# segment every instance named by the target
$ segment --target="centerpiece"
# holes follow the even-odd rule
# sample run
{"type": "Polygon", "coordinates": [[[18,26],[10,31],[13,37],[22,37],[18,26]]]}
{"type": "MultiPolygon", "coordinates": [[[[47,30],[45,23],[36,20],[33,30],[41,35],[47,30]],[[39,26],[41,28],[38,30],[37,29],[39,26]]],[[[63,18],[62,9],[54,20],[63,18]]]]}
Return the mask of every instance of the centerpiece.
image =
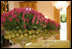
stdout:
{"type": "Polygon", "coordinates": [[[47,37],[51,35],[59,33],[60,32],[58,32],[60,28],[60,24],[58,24],[54,21],[48,18],[48,19],[44,17],[42,13],[38,13],[40,12],[34,10],[30,8],[14,8],[13,10],[9,11],[8,12],[3,14],[2,16],[1,14],[1,25],[5,30],[5,37],[4,35],[5,38],[10,40],[14,43],[16,44],[17,43],[21,43],[19,44],[23,43],[27,43],[32,42],[36,40],[41,37],[47,37]]]}

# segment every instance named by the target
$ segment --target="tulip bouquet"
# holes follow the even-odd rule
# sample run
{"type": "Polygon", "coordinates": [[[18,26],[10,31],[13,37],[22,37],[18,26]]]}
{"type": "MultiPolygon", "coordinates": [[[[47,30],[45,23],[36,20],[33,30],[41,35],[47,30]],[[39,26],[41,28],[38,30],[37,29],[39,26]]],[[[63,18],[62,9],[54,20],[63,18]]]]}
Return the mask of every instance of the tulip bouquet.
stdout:
{"type": "Polygon", "coordinates": [[[42,27],[44,30],[45,28],[51,30],[55,30],[59,28],[61,26],[59,24],[55,23],[55,21],[45,18],[42,14],[38,12],[33,10],[34,9],[30,10],[28,9],[30,8],[19,8],[17,9],[13,8],[15,9],[10,11],[6,13],[4,13],[1,17],[1,26],[2,26],[7,30],[17,30],[22,29],[20,30],[29,29],[33,29],[35,26],[36,28],[35,29],[40,29],[42,27]]]}
{"type": "Polygon", "coordinates": [[[45,18],[42,13],[38,13],[40,12],[34,10],[30,8],[14,8],[14,10],[8,11],[8,12],[3,14],[2,16],[1,14],[1,26],[4,27],[5,31],[6,29],[6,34],[5,38],[10,39],[15,39],[13,38],[17,39],[15,37],[20,37],[18,39],[22,39],[20,38],[24,39],[26,36],[26,40],[28,37],[29,40],[28,41],[30,40],[31,41],[30,39],[36,39],[43,35],[48,33],[49,34],[48,32],[51,31],[55,31],[55,32],[59,30],[60,29],[60,25],[58,24],[54,21],[50,19],[45,18]],[[43,33],[43,34],[42,35],[42,33],[43,33]]]}

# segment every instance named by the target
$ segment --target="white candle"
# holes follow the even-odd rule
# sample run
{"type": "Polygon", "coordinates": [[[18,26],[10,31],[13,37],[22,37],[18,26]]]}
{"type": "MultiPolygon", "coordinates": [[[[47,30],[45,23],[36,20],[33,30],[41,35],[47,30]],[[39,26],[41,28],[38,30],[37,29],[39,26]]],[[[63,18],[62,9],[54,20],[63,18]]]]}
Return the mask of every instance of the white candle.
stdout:
{"type": "Polygon", "coordinates": [[[28,9],[31,10],[31,8],[28,9]]]}
{"type": "Polygon", "coordinates": [[[27,43],[26,46],[30,45],[31,44],[33,43],[27,43]]]}
{"type": "Polygon", "coordinates": [[[48,16],[45,16],[45,18],[48,18],[48,16]]]}
{"type": "Polygon", "coordinates": [[[28,10],[28,8],[25,9],[28,10]]]}

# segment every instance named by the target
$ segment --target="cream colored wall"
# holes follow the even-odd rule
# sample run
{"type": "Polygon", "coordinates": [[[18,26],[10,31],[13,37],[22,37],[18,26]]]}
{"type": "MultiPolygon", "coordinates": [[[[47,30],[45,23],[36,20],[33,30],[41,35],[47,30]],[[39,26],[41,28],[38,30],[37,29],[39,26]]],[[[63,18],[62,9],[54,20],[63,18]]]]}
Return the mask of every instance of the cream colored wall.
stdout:
{"type": "MultiPolygon", "coordinates": [[[[37,1],[37,10],[43,14],[45,16],[46,16],[51,19],[54,20],[54,7],[52,6],[52,2],[50,1],[37,1]]],[[[13,9],[14,7],[18,8],[19,6],[19,2],[15,1],[9,1],[9,10],[13,9]]]]}
{"type": "Polygon", "coordinates": [[[19,2],[17,1],[8,1],[9,6],[9,10],[11,10],[15,8],[15,7],[18,8],[19,8],[19,2]]]}
{"type": "Polygon", "coordinates": [[[15,5],[14,1],[8,1],[9,6],[9,10],[12,10],[15,6],[15,5]]]}
{"type": "Polygon", "coordinates": [[[50,1],[38,1],[37,3],[37,7],[39,8],[37,8],[39,12],[40,12],[44,15],[49,17],[48,18],[55,20],[54,19],[54,7],[52,6],[52,2],[50,1]]]}

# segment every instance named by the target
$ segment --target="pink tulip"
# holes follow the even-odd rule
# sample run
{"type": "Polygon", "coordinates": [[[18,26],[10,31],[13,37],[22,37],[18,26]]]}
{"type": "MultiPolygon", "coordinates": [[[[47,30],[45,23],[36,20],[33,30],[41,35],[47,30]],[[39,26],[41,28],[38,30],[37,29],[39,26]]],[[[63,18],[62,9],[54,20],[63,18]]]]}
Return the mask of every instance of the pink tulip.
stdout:
{"type": "Polygon", "coordinates": [[[26,11],[27,14],[31,13],[29,12],[31,11],[26,11]]]}
{"type": "Polygon", "coordinates": [[[29,19],[27,19],[27,22],[29,22],[29,19]]]}
{"type": "Polygon", "coordinates": [[[19,8],[18,13],[19,15],[21,12],[19,8]]]}
{"type": "Polygon", "coordinates": [[[19,22],[19,19],[16,19],[17,22],[19,22]]]}
{"type": "Polygon", "coordinates": [[[35,20],[36,16],[37,15],[34,15],[33,20],[35,20]]]}
{"type": "Polygon", "coordinates": [[[5,23],[6,21],[6,19],[1,17],[1,22],[5,23]]]}
{"type": "Polygon", "coordinates": [[[23,12],[23,18],[25,16],[25,12],[23,12]]]}
{"type": "Polygon", "coordinates": [[[38,21],[35,23],[38,24],[40,22],[38,21]]]}
{"type": "Polygon", "coordinates": [[[3,17],[1,17],[1,22],[3,22],[3,17]]]}
{"type": "Polygon", "coordinates": [[[40,25],[45,25],[43,23],[40,25]]]}
{"type": "Polygon", "coordinates": [[[23,26],[24,30],[26,27],[25,23],[23,26]]]}
{"type": "Polygon", "coordinates": [[[0,25],[3,26],[3,24],[0,25]]]}
{"type": "Polygon", "coordinates": [[[44,25],[45,28],[47,25],[44,25]]]}
{"type": "Polygon", "coordinates": [[[15,13],[11,13],[13,17],[14,14],[15,13]]]}
{"type": "Polygon", "coordinates": [[[44,21],[46,19],[43,17],[40,18],[44,21]]]}
{"type": "Polygon", "coordinates": [[[16,18],[17,16],[15,13],[14,17],[16,18]]]}
{"type": "Polygon", "coordinates": [[[38,21],[40,19],[39,15],[38,17],[38,21]]]}
{"type": "Polygon", "coordinates": [[[55,21],[51,21],[51,24],[55,24],[55,21]]]}
{"type": "MultiPolygon", "coordinates": [[[[22,18],[23,19],[24,19],[23,15],[22,18]]],[[[21,16],[20,15],[20,17],[21,17],[21,16]]]]}
{"type": "Polygon", "coordinates": [[[12,18],[9,18],[9,21],[12,22],[12,18]]]}
{"type": "Polygon", "coordinates": [[[34,20],[32,20],[33,25],[34,24],[34,20]]]}
{"type": "Polygon", "coordinates": [[[23,21],[26,22],[26,19],[24,18],[23,17],[23,21]]]}
{"type": "Polygon", "coordinates": [[[12,16],[13,19],[16,17],[12,16]]]}
{"type": "Polygon", "coordinates": [[[45,19],[45,23],[48,24],[48,19],[45,19]]]}

